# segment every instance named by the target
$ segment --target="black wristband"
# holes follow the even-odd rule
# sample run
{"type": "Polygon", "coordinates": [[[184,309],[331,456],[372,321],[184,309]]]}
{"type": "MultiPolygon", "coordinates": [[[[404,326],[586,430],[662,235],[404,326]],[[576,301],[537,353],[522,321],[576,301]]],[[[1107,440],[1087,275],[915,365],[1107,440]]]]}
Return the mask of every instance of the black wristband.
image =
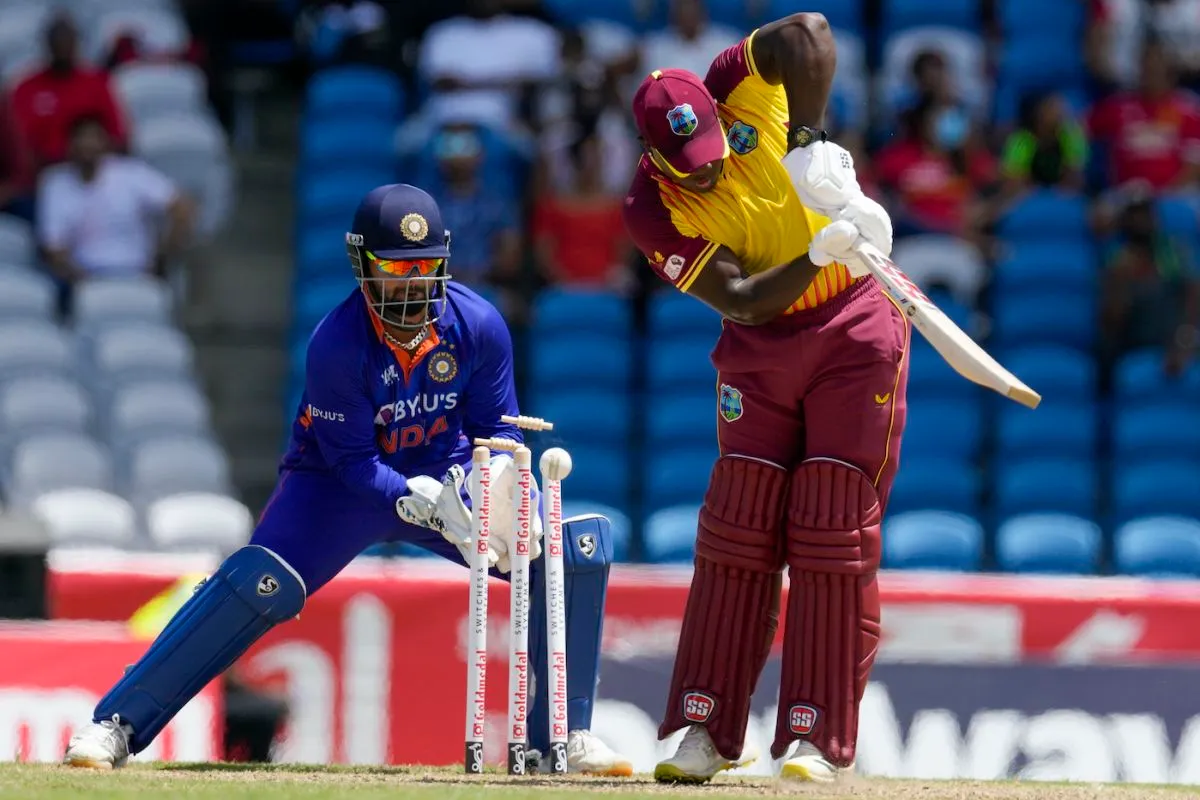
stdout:
{"type": "Polygon", "coordinates": [[[820,130],[800,125],[802,126],[791,126],[787,133],[787,147],[788,151],[798,148],[806,147],[817,141],[826,141],[828,137],[826,130],[820,130]]]}

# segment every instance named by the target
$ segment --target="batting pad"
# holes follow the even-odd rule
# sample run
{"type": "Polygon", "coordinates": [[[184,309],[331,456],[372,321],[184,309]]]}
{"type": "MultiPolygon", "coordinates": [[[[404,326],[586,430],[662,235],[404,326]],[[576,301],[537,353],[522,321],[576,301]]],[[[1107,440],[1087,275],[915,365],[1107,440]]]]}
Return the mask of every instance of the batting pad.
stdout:
{"type": "MultiPolygon", "coordinates": [[[[567,666],[568,730],[585,730],[591,727],[594,697],[599,678],[600,652],[608,577],[613,555],[610,521],[602,515],[581,515],[563,521],[565,610],[567,666]]],[[[545,554],[531,564],[531,599],[529,615],[529,653],[533,676],[528,724],[528,746],[544,754],[550,749],[547,643],[548,638],[546,608],[545,554]]]]}
{"type": "Polygon", "coordinates": [[[854,762],[858,731],[858,709],[880,641],[880,603],[877,579],[881,550],[881,514],[878,496],[870,478],[852,465],[830,459],[814,459],[803,462],[792,475],[791,500],[786,527],[790,585],[784,639],[783,667],[773,757],[780,758],[795,739],[810,740],[832,764],[845,767],[854,762]]]}
{"type": "Polygon", "coordinates": [[[129,748],[134,754],[144,749],[183,706],[272,627],[299,614],[306,600],[306,589],[299,575],[270,549],[248,544],[230,555],[179,610],[141,658],[100,701],[95,710],[94,721],[109,720],[115,715],[134,729],[129,748]]]}
{"type": "Polygon", "coordinates": [[[741,756],[752,695],[778,624],[781,553],[781,526],[788,476],[782,467],[761,460],[725,455],[716,462],[700,515],[694,572],[684,616],[665,716],[658,735],[661,740],[687,725],[704,724],[720,755],[732,760],[741,756]]]}

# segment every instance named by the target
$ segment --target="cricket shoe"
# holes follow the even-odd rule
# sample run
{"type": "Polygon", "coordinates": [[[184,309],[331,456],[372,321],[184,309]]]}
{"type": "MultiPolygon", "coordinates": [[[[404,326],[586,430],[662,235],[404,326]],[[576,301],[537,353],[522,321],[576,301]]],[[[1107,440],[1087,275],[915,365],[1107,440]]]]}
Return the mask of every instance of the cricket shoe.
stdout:
{"type": "Polygon", "coordinates": [[[115,714],[111,720],[90,723],[71,737],[63,761],[68,766],[98,769],[111,769],[123,767],[129,758],[129,739],[133,730],[128,724],[121,724],[119,716],[115,714]]]}
{"type": "Polygon", "coordinates": [[[805,740],[800,740],[792,753],[781,766],[780,777],[807,782],[831,783],[846,775],[854,774],[854,763],[846,767],[837,767],[828,761],[816,746],[805,740]]]}
{"type": "Polygon", "coordinates": [[[745,766],[755,761],[755,756],[744,751],[738,759],[732,760],[724,758],[716,749],[704,726],[694,725],[688,729],[673,756],[657,764],[654,773],[655,780],[664,783],[679,783],[698,784],[708,782],[719,772],[745,766]]]}
{"type": "MultiPolygon", "coordinates": [[[[633,765],[630,760],[619,754],[588,730],[581,729],[569,731],[566,751],[568,772],[607,777],[629,777],[633,775],[633,765]]],[[[542,754],[537,750],[528,750],[527,755],[527,765],[541,774],[552,774],[551,754],[542,754]]]]}

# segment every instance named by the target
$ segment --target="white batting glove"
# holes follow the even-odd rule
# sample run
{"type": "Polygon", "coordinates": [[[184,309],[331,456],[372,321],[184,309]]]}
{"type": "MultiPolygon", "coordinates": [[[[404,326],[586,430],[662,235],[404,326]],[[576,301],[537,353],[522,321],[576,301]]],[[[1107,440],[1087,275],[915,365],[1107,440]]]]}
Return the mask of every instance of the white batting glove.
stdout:
{"type": "Polygon", "coordinates": [[[866,267],[861,264],[854,247],[862,237],[857,227],[846,220],[837,220],[824,227],[815,235],[809,248],[808,255],[813,264],[822,267],[835,262],[845,265],[854,277],[860,277],[869,273],[866,267]]]}
{"type": "Polygon", "coordinates": [[[863,239],[881,251],[886,256],[890,256],[893,244],[893,230],[890,218],[885,209],[877,202],[863,193],[852,200],[838,212],[835,219],[852,223],[859,231],[863,239]]]}
{"type": "Polygon", "coordinates": [[[801,202],[806,208],[831,218],[853,200],[863,194],[857,180],[852,155],[841,146],[829,141],[816,141],[806,147],[797,147],[784,156],[782,163],[801,202]]]}
{"type": "MultiPolygon", "coordinates": [[[[498,454],[491,457],[492,500],[493,522],[490,541],[497,554],[496,568],[506,575],[511,569],[511,557],[516,547],[516,528],[513,523],[516,518],[516,509],[513,504],[513,491],[516,484],[517,472],[512,456],[506,454],[498,454]]],[[[535,479],[533,483],[533,496],[531,500],[531,527],[530,560],[536,560],[542,552],[540,541],[543,534],[542,522],[537,510],[537,488],[535,479]]]]}

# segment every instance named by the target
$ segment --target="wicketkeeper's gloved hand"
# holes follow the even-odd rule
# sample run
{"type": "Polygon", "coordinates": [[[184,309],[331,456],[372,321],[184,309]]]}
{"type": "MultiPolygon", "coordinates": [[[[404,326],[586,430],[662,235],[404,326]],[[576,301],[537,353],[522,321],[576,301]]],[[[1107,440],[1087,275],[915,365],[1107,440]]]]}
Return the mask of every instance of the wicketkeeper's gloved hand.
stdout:
{"type": "MultiPolygon", "coordinates": [[[[440,482],[428,476],[414,476],[408,479],[409,494],[399,499],[396,504],[397,515],[405,522],[435,530],[458,549],[468,564],[472,561],[474,548],[471,536],[472,516],[461,497],[461,489],[465,480],[465,473],[461,466],[453,465],[440,482]]],[[[489,568],[497,565],[498,555],[489,542],[489,568]]]]}
{"type": "MultiPolygon", "coordinates": [[[[491,457],[493,523],[490,536],[491,545],[497,554],[497,569],[504,574],[511,570],[511,558],[516,546],[516,526],[512,524],[516,518],[516,510],[513,504],[513,492],[517,478],[517,471],[513,459],[506,453],[491,457]]],[[[542,522],[538,509],[538,493],[536,481],[532,481],[530,561],[537,559],[542,551],[540,540],[543,534],[542,522]]]]}

